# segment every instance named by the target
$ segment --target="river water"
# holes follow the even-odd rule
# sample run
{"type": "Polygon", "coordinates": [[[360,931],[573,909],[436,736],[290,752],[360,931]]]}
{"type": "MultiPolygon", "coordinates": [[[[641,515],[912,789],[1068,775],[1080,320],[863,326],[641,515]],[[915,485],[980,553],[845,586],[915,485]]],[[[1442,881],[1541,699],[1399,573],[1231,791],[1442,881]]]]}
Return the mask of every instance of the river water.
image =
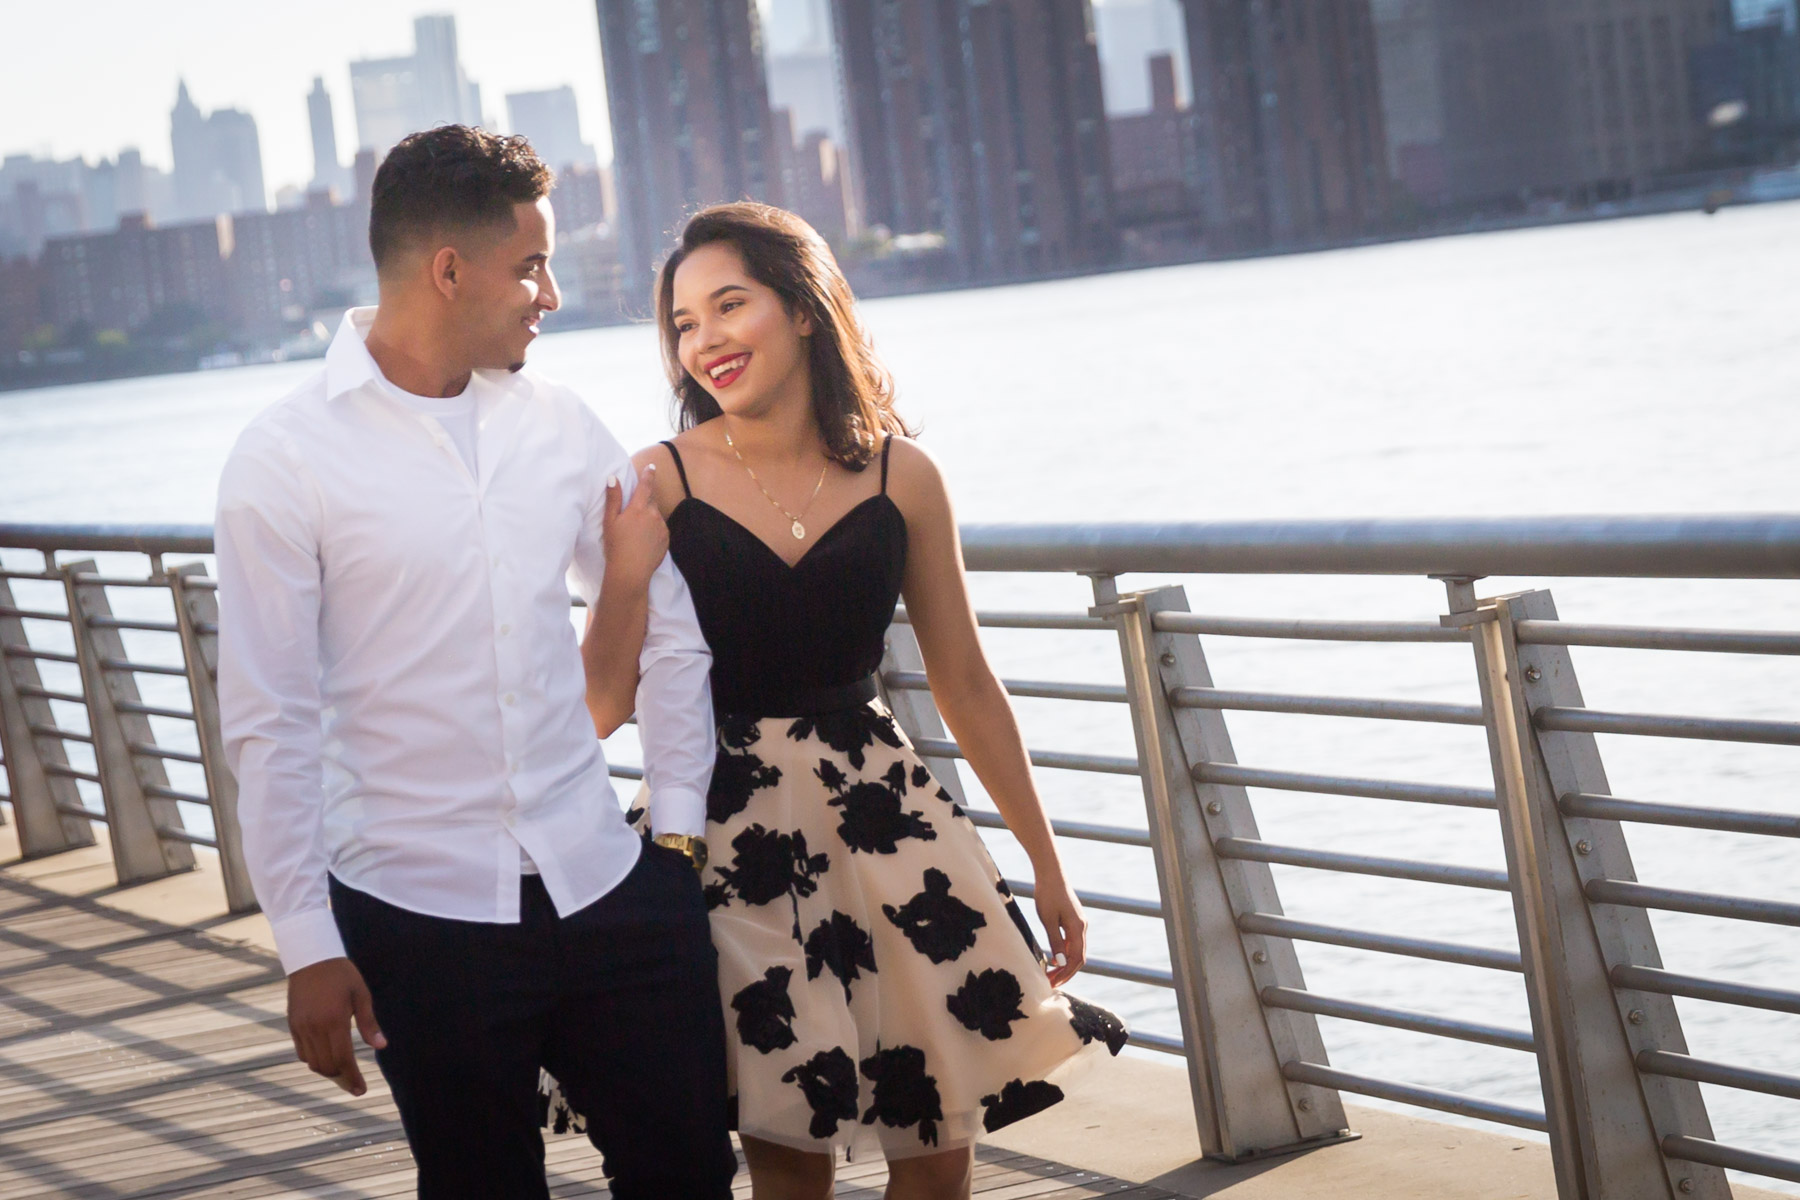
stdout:
{"type": "MultiPolygon", "coordinates": [[[[865,312],[911,416],[948,475],[964,521],[1766,511],[1800,509],[1800,204],[1463,237],[871,302],[865,312]]],[[[0,521],[207,521],[220,461],[246,419],[316,367],[290,364],[0,395],[0,521]]],[[[1264,766],[1464,784],[1489,783],[1480,729],[1235,713],[1228,719],[1240,761],[1264,766]]],[[[1205,649],[1220,687],[1475,702],[1471,657],[1465,646],[1376,647],[1211,639],[1205,649]]],[[[1800,715],[1800,661],[1579,649],[1573,653],[1588,704],[1601,708],[1793,719],[1800,715]]],[[[1279,842],[1492,867],[1503,863],[1493,814],[1260,791],[1254,795],[1263,836],[1279,842]]],[[[1612,792],[1639,799],[1800,812],[1800,751],[1602,736],[1612,792]]],[[[1505,895],[1275,867],[1285,910],[1302,918],[1495,946],[1517,944],[1505,895]]],[[[1517,976],[1302,944],[1308,986],[1322,993],[1524,1028],[1528,1022],[1517,976]]],[[[1549,585],[1565,618],[1792,630],[1798,584],[1556,580],[1549,585]]],[[[1522,1054],[1323,1018],[1333,1065],[1536,1108],[1535,1066],[1522,1054]]],[[[575,385],[630,445],[667,435],[667,405],[650,330],[640,327],[553,334],[534,348],[534,366],[575,385]]],[[[1800,901],[1792,842],[1630,826],[1638,877],[1667,886],[1800,901]]],[[[1443,610],[1441,589],[1426,580],[1184,579],[1192,608],[1226,614],[1430,619],[1443,610]]],[[[1653,923],[1670,969],[1790,988],[1800,986],[1792,929],[1659,914],[1653,923]]],[[[1800,1018],[1680,1001],[1693,1054],[1800,1073],[1800,1018]]],[[[1117,643],[1107,634],[989,631],[989,650],[1005,676],[1117,681],[1117,643]]],[[[1020,716],[1032,745],[1129,754],[1131,730],[1119,706],[1020,700],[1020,716]]],[[[1724,1141],[1800,1157],[1800,1109],[1793,1102],[1706,1087],[1716,1134],[1724,1141]]],[[[1055,816],[1142,824],[1136,781],[1044,770],[1040,782],[1055,816]]],[[[1155,885],[1143,851],[1076,844],[1065,849],[1080,886],[1146,896],[1155,885]]],[[[1008,576],[974,581],[982,605],[1078,610],[1090,602],[1084,580],[1008,576]]],[[[1091,952],[1104,958],[1166,966],[1161,929],[1137,918],[1095,913],[1091,952]]],[[[1150,1031],[1176,1032],[1167,994],[1090,977],[1083,988],[1150,1031]]],[[[1009,874],[1026,868],[1008,837],[989,838],[1009,874]]],[[[1489,580],[1482,591],[1514,590],[1527,581],[1489,580]]]]}

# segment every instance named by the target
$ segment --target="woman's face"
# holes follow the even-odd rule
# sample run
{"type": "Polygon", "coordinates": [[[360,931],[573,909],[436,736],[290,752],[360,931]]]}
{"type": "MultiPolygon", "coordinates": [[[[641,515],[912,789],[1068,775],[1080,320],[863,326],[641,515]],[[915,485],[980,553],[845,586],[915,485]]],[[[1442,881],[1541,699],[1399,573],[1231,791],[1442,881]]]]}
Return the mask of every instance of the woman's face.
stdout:
{"type": "Polygon", "coordinates": [[[756,281],[745,268],[740,251],[728,243],[710,243],[690,253],[674,275],[672,320],[677,338],[678,357],[684,368],[718,402],[723,412],[741,416],[760,415],[787,398],[808,404],[807,341],[813,327],[807,318],[790,314],[775,291],[756,281]]]}

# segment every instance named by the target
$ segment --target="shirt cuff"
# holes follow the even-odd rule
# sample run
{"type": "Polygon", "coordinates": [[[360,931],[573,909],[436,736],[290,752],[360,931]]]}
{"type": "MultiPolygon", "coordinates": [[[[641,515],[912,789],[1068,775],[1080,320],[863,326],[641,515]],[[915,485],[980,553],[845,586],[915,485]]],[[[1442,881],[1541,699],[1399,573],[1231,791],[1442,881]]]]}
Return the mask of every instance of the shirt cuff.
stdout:
{"type": "Polygon", "coordinates": [[[271,928],[284,972],[291,975],[308,966],[333,958],[347,957],[344,946],[333,916],[329,909],[309,909],[271,922],[271,928]]]}
{"type": "Polygon", "coordinates": [[[702,794],[687,788],[665,788],[652,794],[649,800],[650,823],[653,835],[676,834],[704,837],[706,821],[706,801],[702,794]]]}

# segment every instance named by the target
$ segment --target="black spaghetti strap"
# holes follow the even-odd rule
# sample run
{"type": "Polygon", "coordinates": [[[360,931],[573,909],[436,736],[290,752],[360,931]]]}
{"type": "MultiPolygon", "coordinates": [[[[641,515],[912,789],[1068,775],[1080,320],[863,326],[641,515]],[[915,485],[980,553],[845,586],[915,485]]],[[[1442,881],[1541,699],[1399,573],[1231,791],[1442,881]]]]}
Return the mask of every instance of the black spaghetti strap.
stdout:
{"type": "Polygon", "coordinates": [[[890,434],[884,441],[881,457],[881,494],[886,494],[887,490],[889,458],[889,452],[894,438],[890,434]]]}
{"type": "Polygon", "coordinates": [[[685,470],[685,466],[680,454],[673,441],[663,440],[660,444],[668,449],[673,459],[683,486],[685,495],[691,499],[692,493],[685,470]]]}

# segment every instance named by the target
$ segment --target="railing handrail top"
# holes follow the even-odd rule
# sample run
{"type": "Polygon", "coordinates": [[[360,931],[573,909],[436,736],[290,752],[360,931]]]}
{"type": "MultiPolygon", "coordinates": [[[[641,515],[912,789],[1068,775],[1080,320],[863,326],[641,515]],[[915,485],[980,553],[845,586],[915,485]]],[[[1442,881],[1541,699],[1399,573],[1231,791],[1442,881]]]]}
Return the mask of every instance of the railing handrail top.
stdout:
{"type": "MultiPolygon", "coordinates": [[[[1648,578],[1800,578],[1800,514],[1792,513],[1257,520],[1220,522],[975,523],[961,529],[967,565],[979,571],[1213,574],[1321,574],[1410,576],[1648,578]]],[[[212,552],[212,527],[201,524],[0,524],[0,548],[202,554],[212,552]]]]}

